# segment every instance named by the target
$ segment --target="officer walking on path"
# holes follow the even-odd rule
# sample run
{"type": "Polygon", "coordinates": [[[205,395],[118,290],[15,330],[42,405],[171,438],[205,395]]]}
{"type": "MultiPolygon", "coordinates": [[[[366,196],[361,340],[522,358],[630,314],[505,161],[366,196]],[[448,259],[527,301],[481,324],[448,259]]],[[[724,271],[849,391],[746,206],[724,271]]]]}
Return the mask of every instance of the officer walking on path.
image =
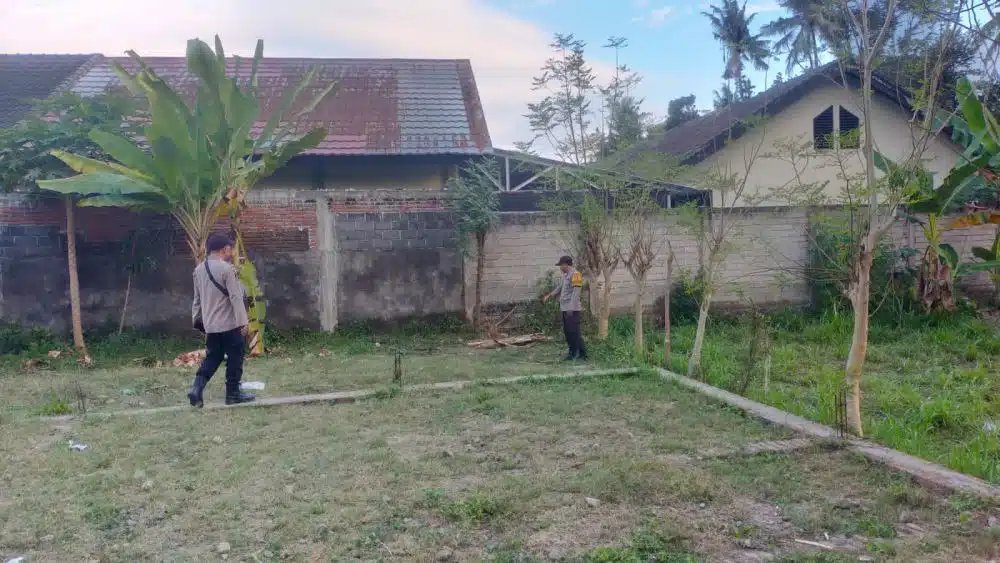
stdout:
{"type": "Polygon", "coordinates": [[[233,243],[226,235],[212,234],[205,245],[209,256],[193,271],[194,291],[192,310],[193,327],[206,335],[206,345],[207,353],[188,392],[188,397],[192,406],[203,407],[203,390],[225,358],[226,364],[226,386],[225,403],[229,405],[249,402],[255,400],[256,396],[241,392],[240,384],[242,379],[245,344],[249,321],[244,299],[245,293],[232,264],[233,256],[233,243]]]}
{"type": "Polygon", "coordinates": [[[553,291],[543,297],[544,303],[558,295],[564,332],[568,347],[568,355],[565,361],[586,360],[588,356],[584,346],[581,331],[581,294],[583,283],[582,274],[573,267],[573,260],[571,256],[562,256],[556,265],[560,268],[563,275],[561,281],[557,283],[553,291]]]}

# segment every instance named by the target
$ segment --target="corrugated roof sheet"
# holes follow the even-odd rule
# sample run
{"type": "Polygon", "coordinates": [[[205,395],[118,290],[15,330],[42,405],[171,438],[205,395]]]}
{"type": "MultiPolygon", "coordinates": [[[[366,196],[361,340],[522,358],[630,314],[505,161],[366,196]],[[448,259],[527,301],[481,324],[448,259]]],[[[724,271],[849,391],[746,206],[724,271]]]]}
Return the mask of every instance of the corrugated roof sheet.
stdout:
{"type": "MultiPolygon", "coordinates": [[[[335,79],[339,84],[336,94],[327,97],[300,126],[303,130],[323,125],[329,130],[326,139],[305,154],[327,155],[476,154],[490,152],[492,145],[469,60],[339,59],[265,58],[260,63],[258,78],[262,95],[262,121],[256,125],[259,131],[288,88],[294,85],[310,67],[317,66],[318,72],[311,89],[316,93],[335,79]]],[[[72,89],[82,95],[93,95],[121,86],[109,63],[117,61],[134,73],[135,63],[128,58],[107,58],[94,65],[73,83],[72,89]]],[[[193,98],[196,81],[182,57],[150,57],[143,60],[175,88],[193,98]]],[[[250,61],[244,58],[238,71],[243,77],[250,72],[250,61]]],[[[299,98],[303,104],[313,97],[307,90],[299,98]]],[[[238,72],[232,60],[228,68],[231,75],[238,72]]]]}
{"type": "Polygon", "coordinates": [[[54,93],[83,66],[98,55],[75,54],[67,55],[39,54],[0,54],[0,128],[12,126],[24,117],[30,109],[32,100],[45,98],[54,93]]]}

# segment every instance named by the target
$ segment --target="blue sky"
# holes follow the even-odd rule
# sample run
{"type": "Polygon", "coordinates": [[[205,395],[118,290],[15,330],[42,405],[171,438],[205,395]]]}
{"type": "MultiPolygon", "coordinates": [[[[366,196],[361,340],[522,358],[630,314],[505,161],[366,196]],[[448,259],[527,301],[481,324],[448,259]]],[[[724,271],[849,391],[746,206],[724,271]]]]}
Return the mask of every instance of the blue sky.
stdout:
{"type": "MultiPolygon", "coordinates": [[[[188,38],[210,39],[219,33],[229,53],[249,56],[258,37],[265,40],[265,56],[312,57],[470,58],[495,147],[509,147],[532,136],[524,115],[527,103],[540,97],[531,90],[531,81],[551,52],[548,47],[554,32],[573,33],[590,43],[589,55],[596,72],[606,81],[613,71],[613,52],[600,48],[610,35],[625,36],[631,41],[622,58],[645,77],[638,94],[646,98],[645,110],[662,117],[670,99],[694,92],[699,108],[711,108],[713,90],[720,86],[723,67],[720,48],[712,39],[701,0],[285,0],[93,0],[0,0],[0,53],[99,53],[118,56],[130,48],[145,56],[182,56],[188,38]]],[[[747,11],[757,11],[759,25],[781,14],[774,0],[751,0],[747,11]]],[[[764,78],[754,72],[753,80],[760,90],[764,78]]]]}
{"type": "MultiPolygon", "coordinates": [[[[537,0],[489,0],[499,8],[535,22],[541,27],[552,32],[571,33],[588,42],[588,58],[614,66],[613,50],[600,48],[610,36],[628,37],[629,46],[621,52],[622,61],[641,73],[645,82],[641,90],[649,110],[655,113],[665,112],[669,99],[694,93],[699,109],[711,109],[714,90],[722,85],[723,60],[721,48],[712,37],[708,20],[700,13],[706,9],[706,0],[537,0]]],[[[755,28],[781,16],[783,12],[774,1],[758,1],[748,3],[748,13],[756,11],[755,28]]],[[[776,61],[767,74],[747,69],[758,91],[779,71],[784,71],[784,61],[776,61]]]]}

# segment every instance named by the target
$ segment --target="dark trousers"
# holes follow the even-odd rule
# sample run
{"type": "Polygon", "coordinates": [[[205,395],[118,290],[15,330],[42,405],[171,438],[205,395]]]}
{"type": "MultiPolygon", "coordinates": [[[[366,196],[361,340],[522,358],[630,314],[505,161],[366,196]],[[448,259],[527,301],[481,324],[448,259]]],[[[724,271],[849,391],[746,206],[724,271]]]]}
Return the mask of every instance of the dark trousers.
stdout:
{"type": "Polygon", "coordinates": [[[207,353],[197,372],[197,376],[203,378],[206,383],[212,378],[225,358],[226,364],[226,393],[234,393],[239,391],[243,372],[243,366],[245,350],[245,340],[239,328],[227,332],[207,334],[206,343],[207,353]]]}
{"type": "Polygon", "coordinates": [[[565,337],[568,347],[568,357],[572,358],[587,359],[587,354],[584,345],[581,332],[581,311],[562,311],[562,319],[565,337]]]}

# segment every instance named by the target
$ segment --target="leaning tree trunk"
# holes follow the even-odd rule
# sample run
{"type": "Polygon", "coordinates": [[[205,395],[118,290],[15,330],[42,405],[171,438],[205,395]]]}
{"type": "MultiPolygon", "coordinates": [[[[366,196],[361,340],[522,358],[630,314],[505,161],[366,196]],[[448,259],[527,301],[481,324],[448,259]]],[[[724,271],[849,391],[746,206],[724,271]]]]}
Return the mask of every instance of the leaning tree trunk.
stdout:
{"type": "Polygon", "coordinates": [[[687,374],[688,377],[695,377],[696,374],[700,376],[701,370],[701,354],[705,335],[707,327],[707,321],[709,314],[710,305],[713,294],[711,289],[706,288],[703,293],[700,308],[695,339],[689,359],[687,374]]]}
{"type": "Polygon", "coordinates": [[[482,325],[482,292],[484,279],[486,232],[476,232],[475,234],[477,247],[476,272],[474,303],[472,318],[473,326],[477,331],[482,325]]]}
{"type": "Polygon", "coordinates": [[[644,352],[643,302],[646,284],[646,279],[645,274],[636,280],[636,293],[633,307],[634,321],[634,338],[635,349],[637,356],[641,358],[644,352]]]}
{"type": "Polygon", "coordinates": [[[72,197],[65,197],[67,244],[68,272],[69,276],[71,311],[71,319],[74,348],[80,353],[86,356],[87,352],[82,327],[82,318],[77,256],[76,250],[75,205],[72,197]]]}
{"type": "Polygon", "coordinates": [[[663,364],[666,369],[670,369],[671,345],[671,314],[670,310],[672,290],[673,256],[672,251],[667,260],[666,277],[666,290],[664,298],[664,343],[663,364]]]}
{"type": "Polygon", "coordinates": [[[124,328],[127,312],[127,310],[132,282],[133,273],[131,270],[128,274],[126,288],[124,296],[123,304],[118,331],[118,335],[122,334],[124,328]]]}
{"type": "Polygon", "coordinates": [[[846,384],[848,388],[847,409],[847,422],[850,430],[859,437],[863,437],[863,432],[860,407],[861,401],[861,381],[868,343],[869,321],[870,277],[873,258],[872,251],[865,247],[861,247],[851,269],[848,292],[853,309],[854,317],[851,345],[846,364],[846,384]]]}

